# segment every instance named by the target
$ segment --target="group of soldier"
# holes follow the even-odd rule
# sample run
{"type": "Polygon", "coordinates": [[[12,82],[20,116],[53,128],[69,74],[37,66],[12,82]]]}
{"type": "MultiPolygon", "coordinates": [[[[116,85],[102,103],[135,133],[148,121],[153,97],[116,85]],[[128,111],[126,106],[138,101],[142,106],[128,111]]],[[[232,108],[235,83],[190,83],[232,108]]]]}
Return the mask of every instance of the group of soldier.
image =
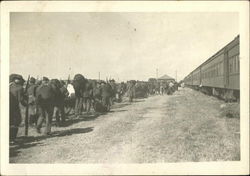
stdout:
{"type": "Polygon", "coordinates": [[[111,107],[115,102],[122,102],[122,97],[126,96],[129,98],[129,102],[133,102],[133,98],[145,98],[151,94],[165,94],[163,93],[172,94],[178,87],[174,83],[158,84],[158,86],[150,84],[146,82],[132,80],[125,83],[124,82],[117,84],[114,79],[105,81],[86,79],[82,74],[76,74],[73,80],[69,79],[66,81],[55,79],[50,80],[46,77],[43,77],[41,81],[30,76],[26,82],[21,75],[11,73],[9,86],[10,94],[10,141],[14,143],[18,132],[18,128],[22,120],[22,109],[25,109],[25,130],[30,125],[34,125],[38,133],[41,133],[41,129],[44,121],[46,122],[44,134],[48,136],[51,132],[52,119],[55,118],[57,126],[62,126],[65,122],[67,114],[73,109],[76,117],[80,117],[81,114],[86,113],[90,113],[91,109],[97,112],[109,112],[111,107]]]}

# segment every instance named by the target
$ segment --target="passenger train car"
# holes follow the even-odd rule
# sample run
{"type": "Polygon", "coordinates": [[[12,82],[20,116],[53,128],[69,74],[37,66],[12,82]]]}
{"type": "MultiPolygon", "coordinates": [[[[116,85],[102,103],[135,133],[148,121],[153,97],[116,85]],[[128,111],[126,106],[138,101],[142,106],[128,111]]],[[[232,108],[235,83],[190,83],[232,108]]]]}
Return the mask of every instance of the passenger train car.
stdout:
{"type": "Polygon", "coordinates": [[[236,38],[203,63],[199,67],[192,71],[189,75],[184,78],[184,83],[188,86],[195,89],[199,90],[207,94],[213,95],[221,98],[227,101],[232,101],[240,99],[240,75],[239,52],[239,34],[236,38]]]}

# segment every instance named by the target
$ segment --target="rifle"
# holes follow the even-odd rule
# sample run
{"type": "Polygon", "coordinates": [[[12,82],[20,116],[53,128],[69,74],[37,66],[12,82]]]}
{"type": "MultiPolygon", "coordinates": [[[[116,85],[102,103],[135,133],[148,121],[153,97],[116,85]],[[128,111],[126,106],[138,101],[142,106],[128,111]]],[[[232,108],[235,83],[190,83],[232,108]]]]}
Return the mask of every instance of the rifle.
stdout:
{"type": "Polygon", "coordinates": [[[27,104],[25,114],[25,136],[29,135],[28,134],[28,125],[30,124],[28,122],[29,118],[28,120],[29,110],[29,94],[28,96],[27,91],[29,86],[29,82],[30,76],[29,74],[25,89],[25,93],[27,96],[26,95],[27,100],[27,104]]]}

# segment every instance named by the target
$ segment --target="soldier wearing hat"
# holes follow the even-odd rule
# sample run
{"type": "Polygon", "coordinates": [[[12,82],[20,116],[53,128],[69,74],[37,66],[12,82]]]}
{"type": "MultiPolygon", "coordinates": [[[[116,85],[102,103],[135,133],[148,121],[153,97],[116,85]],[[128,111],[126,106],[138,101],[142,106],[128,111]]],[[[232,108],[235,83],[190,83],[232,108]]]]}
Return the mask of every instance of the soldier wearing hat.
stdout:
{"type": "Polygon", "coordinates": [[[101,81],[98,80],[94,86],[93,89],[93,97],[95,101],[100,101],[102,97],[101,94],[101,81]]]}
{"type": "Polygon", "coordinates": [[[43,77],[42,81],[42,85],[48,85],[49,81],[50,80],[46,77],[43,77]]]}
{"type": "Polygon", "coordinates": [[[36,124],[38,118],[37,111],[36,99],[35,98],[36,90],[38,86],[36,83],[35,85],[36,81],[34,77],[31,77],[29,81],[29,86],[27,90],[27,93],[29,97],[28,101],[29,107],[29,120],[30,124],[36,123],[34,124],[36,124]]]}
{"type": "Polygon", "coordinates": [[[10,111],[9,118],[10,116],[10,121],[9,125],[10,129],[10,142],[14,142],[16,138],[18,131],[18,127],[20,124],[22,119],[19,105],[21,104],[26,107],[27,103],[25,100],[23,85],[25,81],[24,80],[21,75],[16,74],[12,74],[11,76],[10,74],[10,83],[9,87],[10,101],[9,100],[10,111]]]}
{"type": "Polygon", "coordinates": [[[57,79],[52,79],[50,83],[50,86],[52,86],[55,94],[53,95],[55,96],[53,101],[54,110],[53,117],[57,118],[56,119],[56,124],[57,126],[61,126],[61,124],[65,122],[65,113],[64,109],[65,105],[65,99],[68,95],[67,89],[64,86],[64,82],[57,79]]]}
{"type": "Polygon", "coordinates": [[[110,98],[110,104],[113,105],[116,98],[117,88],[117,86],[114,79],[110,80],[110,83],[109,83],[111,87],[112,94],[110,98]]]}
{"type": "Polygon", "coordinates": [[[136,86],[135,88],[136,81],[132,80],[129,82],[128,90],[129,98],[129,102],[133,102],[134,97],[135,99],[136,90],[136,86]]]}
{"type": "Polygon", "coordinates": [[[91,106],[91,102],[93,95],[93,89],[92,82],[89,80],[86,82],[85,89],[83,92],[83,98],[84,112],[85,110],[88,114],[90,112],[91,106]]]}
{"type": "Polygon", "coordinates": [[[101,85],[101,90],[102,100],[102,104],[107,107],[107,111],[111,110],[110,109],[111,103],[110,99],[112,96],[112,88],[110,84],[103,81],[101,85]]]}

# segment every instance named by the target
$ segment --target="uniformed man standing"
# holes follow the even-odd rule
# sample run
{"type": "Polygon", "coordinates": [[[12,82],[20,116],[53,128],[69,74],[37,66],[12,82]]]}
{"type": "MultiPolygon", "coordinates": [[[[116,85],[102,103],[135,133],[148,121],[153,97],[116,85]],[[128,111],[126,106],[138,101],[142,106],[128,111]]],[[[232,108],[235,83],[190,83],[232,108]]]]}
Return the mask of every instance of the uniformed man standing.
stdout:
{"type": "Polygon", "coordinates": [[[57,126],[61,126],[61,124],[65,123],[65,117],[66,119],[65,110],[65,104],[66,98],[69,94],[65,86],[65,82],[61,80],[59,83],[59,80],[55,79],[53,79],[52,82],[54,84],[56,84],[57,91],[55,104],[53,116],[56,118],[56,124],[57,126]]]}
{"type": "Polygon", "coordinates": [[[36,82],[35,78],[31,77],[29,82],[29,86],[27,90],[27,93],[29,97],[28,101],[29,99],[28,105],[29,103],[29,120],[30,124],[37,123],[38,116],[37,113],[37,107],[35,97],[36,90],[38,86],[38,85],[34,83],[36,82]]]}
{"type": "Polygon", "coordinates": [[[101,85],[101,91],[102,99],[102,103],[107,109],[108,112],[110,109],[111,103],[110,99],[112,96],[112,89],[111,85],[103,81],[101,85]]]}
{"type": "Polygon", "coordinates": [[[27,104],[27,102],[25,101],[23,85],[25,81],[24,80],[21,75],[16,74],[12,74],[11,76],[10,74],[10,83],[9,87],[10,95],[9,99],[10,99],[9,103],[10,110],[9,114],[10,120],[9,126],[10,130],[10,142],[15,142],[15,140],[17,136],[18,131],[18,127],[20,124],[22,119],[21,115],[20,104],[21,104],[24,106],[28,105],[27,104]]]}
{"type": "Polygon", "coordinates": [[[136,82],[133,80],[131,81],[130,81],[128,89],[129,98],[129,102],[133,102],[133,100],[135,97],[136,91],[136,87],[135,86],[136,82]]]}
{"type": "Polygon", "coordinates": [[[49,81],[50,80],[46,77],[43,77],[42,82],[41,84],[44,85],[48,85],[49,81]]]}
{"type": "Polygon", "coordinates": [[[91,82],[88,80],[86,83],[86,87],[84,91],[83,92],[83,99],[84,111],[88,113],[90,112],[91,105],[91,101],[93,93],[93,90],[91,82]]]}
{"type": "Polygon", "coordinates": [[[95,85],[93,87],[93,97],[94,101],[101,101],[102,97],[101,92],[101,82],[99,81],[97,81],[95,85]]]}
{"type": "Polygon", "coordinates": [[[117,89],[116,84],[114,79],[110,80],[110,83],[109,83],[112,89],[111,88],[112,93],[110,99],[110,104],[113,105],[116,98],[117,89]]]}

